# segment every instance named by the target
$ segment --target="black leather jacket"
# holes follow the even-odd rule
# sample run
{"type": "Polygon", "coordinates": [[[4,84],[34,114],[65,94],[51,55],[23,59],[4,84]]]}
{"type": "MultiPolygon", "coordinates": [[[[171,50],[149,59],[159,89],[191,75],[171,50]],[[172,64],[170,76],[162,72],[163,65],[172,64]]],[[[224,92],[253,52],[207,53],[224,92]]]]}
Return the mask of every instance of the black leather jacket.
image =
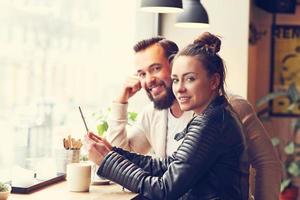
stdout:
{"type": "Polygon", "coordinates": [[[132,191],[140,194],[149,199],[159,200],[160,199],[187,199],[210,200],[248,200],[248,166],[246,150],[241,126],[234,116],[229,107],[226,98],[220,96],[215,99],[201,115],[195,117],[191,120],[182,134],[184,138],[182,143],[174,154],[164,159],[155,159],[150,157],[128,152],[119,148],[114,147],[112,151],[106,155],[98,170],[98,175],[102,176],[122,185],[126,188],[132,191]]]}

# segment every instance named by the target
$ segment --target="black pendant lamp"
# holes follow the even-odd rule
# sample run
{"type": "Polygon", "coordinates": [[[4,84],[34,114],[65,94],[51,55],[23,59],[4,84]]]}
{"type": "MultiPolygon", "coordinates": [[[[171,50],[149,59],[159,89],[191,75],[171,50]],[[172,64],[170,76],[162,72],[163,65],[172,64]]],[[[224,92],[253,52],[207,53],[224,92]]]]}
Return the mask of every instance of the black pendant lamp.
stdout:
{"type": "Polygon", "coordinates": [[[141,9],[142,11],[160,13],[172,13],[181,12],[183,11],[182,4],[182,0],[141,0],[141,9]]]}
{"type": "Polygon", "coordinates": [[[178,14],[177,17],[177,21],[175,25],[176,27],[187,28],[204,28],[209,27],[209,20],[208,15],[205,9],[201,3],[200,4],[200,0],[183,0],[183,4],[184,12],[178,14]]]}

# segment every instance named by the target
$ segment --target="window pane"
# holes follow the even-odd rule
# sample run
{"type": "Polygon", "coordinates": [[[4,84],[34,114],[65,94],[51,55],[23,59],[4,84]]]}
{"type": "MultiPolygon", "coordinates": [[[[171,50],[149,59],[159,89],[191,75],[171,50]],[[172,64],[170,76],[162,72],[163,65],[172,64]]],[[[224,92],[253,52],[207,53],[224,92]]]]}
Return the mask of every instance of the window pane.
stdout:
{"type": "Polygon", "coordinates": [[[107,108],[115,95],[115,89],[126,76],[132,72],[131,48],[136,38],[140,38],[136,24],[136,1],[120,1],[118,8],[112,1],[96,0],[11,0],[0,1],[0,111],[0,136],[1,140],[0,151],[0,181],[10,175],[10,170],[13,164],[28,168],[32,168],[38,158],[54,156],[55,151],[62,148],[62,138],[70,134],[74,137],[82,137],[85,130],[78,111],[78,104],[83,108],[91,130],[96,130],[95,124],[92,120],[92,113],[100,109],[107,108]]]}

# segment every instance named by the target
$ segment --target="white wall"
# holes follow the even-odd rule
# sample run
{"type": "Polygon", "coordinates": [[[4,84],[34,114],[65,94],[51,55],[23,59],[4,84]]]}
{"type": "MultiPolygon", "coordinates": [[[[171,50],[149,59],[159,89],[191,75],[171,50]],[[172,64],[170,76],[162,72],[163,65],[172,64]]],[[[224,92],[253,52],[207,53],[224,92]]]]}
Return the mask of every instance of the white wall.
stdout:
{"type": "MultiPolygon", "coordinates": [[[[97,88],[99,92],[98,95],[105,97],[106,100],[100,103],[106,104],[101,107],[110,106],[112,100],[116,98],[126,78],[134,73],[135,71],[133,63],[133,54],[134,56],[133,46],[137,41],[155,36],[157,33],[157,14],[141,12],[140,9],[140,0],[135,0],[133,1],[120,1],[118,6],[116,8],[114,1],[103,1],[102,11],[101,9],[100,12],[105,20],[103,20],[102,29],[103,41],[102,39],[103,46],[111,48],[103,48],[101,52],[103,56],[103,63],[99,67],[103,68],[102,72],[106,74],[101,77],[103,84],[99,84],[97,88]],[[117,13],[117,17],[112,15],[112,10],[107,8],[114,8],[114,13],[117,13]],[[105,89],[107,88],[112,88],[109,90],[105,89]]],[[[129,111],[137,111],[144,107],[146,101],[148,101],[148,97],[143,92],[139,92],[134,97],[130,99],[129,111]]]]}
{"type": "Polygon", "coordinates": [[[180,48],[186,45],[203,32],[208,31],[222,37],[222,44],[220,54],[226,63],[227,69],[227,77],[226,81],[228,90],[234,94],[238,94],[244,97],[247,97],[247,88],[248,66],[248,37],[249,15],[249,0],[203,0],[202,2],[208,13],[210,22],[210,27],[205,29],[188,29],[176,28],[174,25],[176,21],[176,14],[166,14],[162,15],[162,27],[161,34],[169,39],[176,41],[180,48]]]}

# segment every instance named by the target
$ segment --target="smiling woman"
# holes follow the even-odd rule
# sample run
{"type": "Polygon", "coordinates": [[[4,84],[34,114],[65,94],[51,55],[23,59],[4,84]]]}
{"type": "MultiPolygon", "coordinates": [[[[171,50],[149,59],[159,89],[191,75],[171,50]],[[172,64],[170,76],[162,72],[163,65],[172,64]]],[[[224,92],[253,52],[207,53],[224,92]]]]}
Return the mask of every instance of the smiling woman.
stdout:
{"type": "Polygon", "coordinates": [[[62,147],[62,144],[54,141],[63,141],[56,137],[62,138],[69,133],[80,134],[83,129],[76,106],[81,105],[89,114],[111,103],[113,89],[125,75],[130,73],[132,45],[137,38],[144,37],[155,34],[155,27],[148,24],[154,24],[154,14],[142,15],[136,11],[136,1],[120,1],[117,8],[111,1],[97,0],[67,0],[63,1],[57,0],[36,1],[32,0],[19,0],[13,1],[5,0],[0,2],[0,100],[0,120],[1,128],[0,137],[4,139],[0,146],[0,180],[7,179],[7,171],[14,164],[34,169],[34,160],[43,157],[53,157],[53,150],[57,147],[62,147]],[[137,19],[144,20],[144,27],[138,27],[144,30],[148,30],[147,34],[139,32],[137,26],[142,24],[137,19]],[[122,20],[112,16],[116,13],[122,16],[122,20]]]}

